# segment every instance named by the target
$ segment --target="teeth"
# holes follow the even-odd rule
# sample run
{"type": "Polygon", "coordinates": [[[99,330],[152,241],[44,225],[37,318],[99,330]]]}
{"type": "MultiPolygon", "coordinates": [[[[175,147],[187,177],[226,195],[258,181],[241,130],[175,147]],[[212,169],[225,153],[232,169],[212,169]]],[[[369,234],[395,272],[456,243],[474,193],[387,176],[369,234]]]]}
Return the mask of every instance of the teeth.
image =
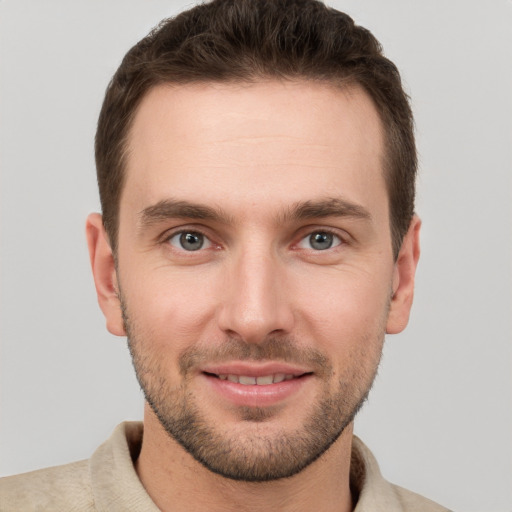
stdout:
{"type": "Polygon", "coordinates": [[[221,380],[227,380],[231,382],[238,383],[245,385],[269,385],[274,383],[278,383],[282,382],[286,380],[291,380],[295,377],[291,374],[287,374],[280,373],[257,377],[239,375],[231,374],[221,374],[217,376],[221,380]]]}
{"type": "Polygon", "coordinates": [[[268,385],[273,383],[273,378],[274,377],[271,375],[266,376],[256,377],[256,384],[261,385],[268,385]]]}
{"type": "Polygon", "coordinates": [[[256,378],[254,377],[243,376],[239,376],[239,383],[245,385],[255,385],[256,383],[256,378]]]}

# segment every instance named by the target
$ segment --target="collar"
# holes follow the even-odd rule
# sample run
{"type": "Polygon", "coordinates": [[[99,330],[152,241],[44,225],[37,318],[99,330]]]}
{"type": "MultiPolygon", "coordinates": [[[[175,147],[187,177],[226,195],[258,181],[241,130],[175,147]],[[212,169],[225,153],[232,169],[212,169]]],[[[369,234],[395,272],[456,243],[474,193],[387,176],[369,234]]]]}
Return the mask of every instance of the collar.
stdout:
{"type": "MultiPolygon", "coordinates": [[[[96,508],[103,512],[120,512],[128,510],[138,510],[150,512],[160,512],[147,493],[138,477],[133,464],[140,452],[142,442],[143,430],[143,422],[124,422],[117,426],[110,438],[97,449],[89,461],[89,468],[96,508]]],[[[406,510],[400,496],[400,489],[386,481],[382,476],[377,462],[373,455],[360,439],[354,436],[351,457],[350,486],[357,503],[354,512],[367,512],[377,510],[385,510],[389,512],[401,512],[406,510]]]]}

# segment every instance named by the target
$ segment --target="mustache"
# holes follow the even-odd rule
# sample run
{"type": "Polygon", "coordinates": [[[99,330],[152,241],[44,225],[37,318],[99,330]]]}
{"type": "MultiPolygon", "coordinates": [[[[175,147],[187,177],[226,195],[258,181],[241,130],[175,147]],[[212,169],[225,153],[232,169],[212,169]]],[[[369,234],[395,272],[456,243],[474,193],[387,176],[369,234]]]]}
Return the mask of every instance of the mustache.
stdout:
{"type": "Polygon", "coordinates": [[[184,377],[191,370],[205,364],[218,363],[229,361],[278,361],[307,367],[317,374],[327,376],[332,373],[332,366],[326,356],[317,349],[302,346],[290,336],[272,336],[258,343],[249,343],[239,338],[229,337],[220,345],[214,346],[202,344],[189,347],[180,354],[178,361],[180,372],[184,377]]]}

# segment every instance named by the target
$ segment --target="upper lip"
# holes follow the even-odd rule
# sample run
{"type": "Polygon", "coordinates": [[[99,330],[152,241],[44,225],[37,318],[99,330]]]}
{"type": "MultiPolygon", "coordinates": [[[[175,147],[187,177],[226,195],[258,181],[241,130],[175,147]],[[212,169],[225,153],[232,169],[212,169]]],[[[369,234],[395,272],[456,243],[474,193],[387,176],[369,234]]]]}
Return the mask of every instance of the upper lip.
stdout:
{"type": "Polygon", "coordinates": [[[267,362],[263,363],[251,362],[227,362],[218,364],[204,365],[201,369],[202,372],[218,375],[239,375],[253,377],[259,377],[276,374],[281,374],[299,376],[312,371],[299,366],[280,362],[267,362]]]}

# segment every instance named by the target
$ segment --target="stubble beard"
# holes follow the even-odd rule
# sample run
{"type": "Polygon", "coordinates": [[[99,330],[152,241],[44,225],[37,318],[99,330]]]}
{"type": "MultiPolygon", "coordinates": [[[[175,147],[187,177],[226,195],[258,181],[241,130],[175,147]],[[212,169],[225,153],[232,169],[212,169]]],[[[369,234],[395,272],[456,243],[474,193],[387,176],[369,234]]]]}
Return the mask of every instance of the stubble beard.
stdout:
{"type": "MultiPolygon", "coordinates": [[[[144,353],[151,344],[150,340],[142,338],[131,323],[127,313],[126,305],[122,302],[123,316],[128,339],[128,344],[137,378],[146,400],[168,435],[178,443],[196,460],[212,472],[233,480],[251,482],[265,482],[290,477],[300,472],[326,452],[353,420],[367,398],[378,370],[380,352],[368,369],[355,360],[347,375],[339,377],[335,391],[329,391],[329,376],[333,374],[333,369],[326,356],[313,349],[300,349],[291,337],[272,337],[260,344],[250,344],[238,339],[227,339],[222,349],[215,350],[193,347],[179,355],[181,382],[180,387],[171,387],[167,381],[158,354],[144,353]],[[242,407],[237,410],[244,428],[239,431],[222,430],[210,422],[199,408],[189,386],[191,371],[201,361],[222,360],[228,356],[232,360],[278,360],[295,363],[305,363],[315,369],[315,378],[323,379],[325,390],[322,398],[312,405],[308,419],[294,431],[275,430],[269,435],[264,424],[275,416],[274,408],[242,407]]],[[[364,354],[366,342],[375,344],[375,340],[361,340],[364,354]]],[[[380,343],[381,348],[384,336],[382,331],[380,343]]]]}

